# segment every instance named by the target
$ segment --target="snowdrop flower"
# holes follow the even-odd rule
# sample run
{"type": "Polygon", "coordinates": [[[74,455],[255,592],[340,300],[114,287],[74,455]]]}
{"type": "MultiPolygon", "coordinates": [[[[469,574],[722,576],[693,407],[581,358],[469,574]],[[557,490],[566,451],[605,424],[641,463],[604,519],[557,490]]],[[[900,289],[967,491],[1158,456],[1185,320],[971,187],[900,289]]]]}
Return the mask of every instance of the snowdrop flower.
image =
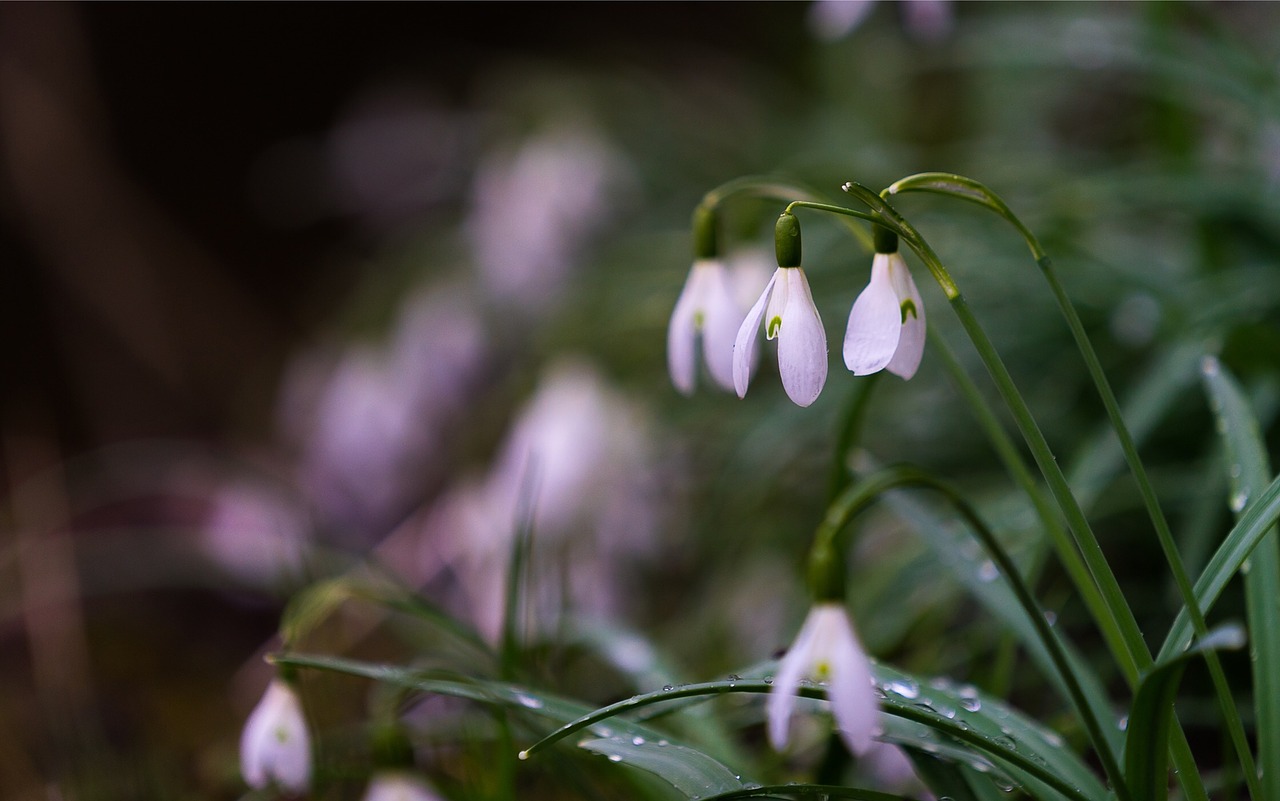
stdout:
{"type": "Polygon", "coordinates": [[[827,377],[827,348],[825,332],[800,261],[799,225],[794,216],[785,212],[779,219],[776,231],[779,267],[739,328],[734,347],[733,378],[738,397],[745,397],[755,353],[756,333],[763,321],[767,339],[778,339],[779,370],[784,388],[792,401],[801,406],[810,406],[820,393],[827,377]]]}
{"type": "Polygon", "coordinates": [[[695,348],[697,336],[701,334],[702,354],[712,378],[725,389],[734,387],[733,366],[734,341],[742,315],[734,299],[724,264],[719,259],[698,259],[694,263],[671,317],[668,330],[668,365],[672,382],[681,393],[688,395],[693,393],[697,369],[695,348]]]}
{"type": "Polygon", "coordinates": [[[245,780],[254,789],[264,789],[273,784],[293,795],[303,794],[309,789],[311,773],[310,740],[299,697],[291,686],[282,679],[277,678],[270,683],[262,699],[247,720],[240,742],[241,771],[245,780]]]}
{"type": "Polygon", "coordinates": [[[369,785],[362,801],[442,801],[441,797],[422,780],[409,773],[401,771],[385,771],[375,775],[369,785]]]}
{"type": "Polygon", "coordinates": [[[877,706],[868,659],[862,649],[843,604],[835,601],[820,601],[813,606],[794,643],[780,663],[766,706],[769,739],[775,750],[782,750],[787,745],[789,724],[801,680],[805,678],[825,683],[830,706],[840,735],[852,754],[863,754],[870,748],[877,723],[877,706]]]}
{"type": "Polygon", "coordinates": [[[882,251],[878,240],[869,284],[858,297],[850,313],[843,349],[845,364],[855,375],[866,375],[885,369],[905,379],[910,379],[916,372],[923,354],[926,325],[923,302],[906,264],[897,248],[895,235],[892,239],[892,250],[882,251]]]}

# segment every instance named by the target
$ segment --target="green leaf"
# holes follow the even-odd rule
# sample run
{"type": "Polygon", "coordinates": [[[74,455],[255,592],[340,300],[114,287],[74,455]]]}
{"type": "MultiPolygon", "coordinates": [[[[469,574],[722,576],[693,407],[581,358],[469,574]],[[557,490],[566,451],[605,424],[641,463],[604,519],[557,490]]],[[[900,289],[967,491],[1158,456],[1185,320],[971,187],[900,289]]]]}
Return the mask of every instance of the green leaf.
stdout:
{"type": "Polygon", "coordinates": [[[785,785],[765,786],[756,786],[726,793],[702,800],[705,801],[736,801],[742,799],[789,797],[811,797],[853,799],[857,801],[913,801],[903,796],[859,788],[830,785],[789,783],[785,785]]]}
{"type": "MultiPolygon", "coordinates": [[[[1248,627],[1250,632],[1256,721],[1257,763],[1266,766],[1280,765],[1280,629],[1275,626],[1274,608],[1280,597],[1280,538],[1273,526],[1256,547],[1243,567],[1251,566],[1244,575],[1248,627]]],[[[1231,507],[1238,519],[1246,504],[1272,477],[1265,446],[1249,402],[1232,376],[1215,359],[1206,358],[1203,372],[1205,384],[1225,447],[1231,507]]],[[[1280,800],[1280,770],[1262,770],[1262,793],[1265,799],[1280,800]]]]}
{"type": "MultiPolygon", "coordinates": [[[[1069,694],[1055,668],[1048,650],[1039,637],[1036,629],[1003,577],[991,577],[991,564],[969,534],[961,528],[932,511],[927,505],[902,492],[890,492],[884,496],[892,508],[910,522],[920,537],[938,556],[938,563],[970,591],[988,612],[1003,623],[1017,638],[1044,675],[1057,687],[1060,697],[1069,698],[1069,694]]],[[[1108,698],[1097,676],[1064,637],[1060,637],[1072,666],[1073,671],[1096,717],[1104,722],[1114,720],[1108,698]]],[[[1120,729],[1107,726],[1104,732],[1111,740],[1112,752],[1118,755],[1121,740],[1120,729]]]]}
{"type": "Polygon", "coordinates": [[[668,782],[690,800],[747,788],[740,777],[720,763],[689,747],[672,743],[665,739],[651,740],[639,735],[591,739],[580,742],[579,746],[586,750],[606,756],[612,762],[637,768],[651,773],[668,782]]]}
{"type": "Polygon", "coordinates": [[[1125,752],[1125,776],[1134,801],[1164,801],[1168,794],[1168,746],[1176,692],[1184,670],[1189,661],[1209,650],[1232,649],[1242,647],[1245,641],[1244,630],[1238,626],[1226,626],[1213,630],[1190,649],[1159,662],[1145,674],[1139,686],[1129,718],[1125,752]]]}
{"type": "MultiPolygon", "coordinates": [[[[1006,773],[1013,782],[1034,787],[1045,786],[1063,797],[1077,801],[1106,798],[1107,791],[1092,772],[1064,746],[1058,735],[971,687],[956,686],[944,680],[922,683],[919,679],[884,665],[875,665],[873,671],[880,689],[882,713],[932,729],[936,740],[935,753],[962,761],[980,770],[995,768],[1006,773]]],[[[596,710],[564,725],[526,750],[530,755],[573,733],[651,706],[693,697],[741,693],[768,693],[773,689],[768,678],[742,677],[733,679],[693,684],[636,696],[596,710]]],[[[897,742],[902,730],[889,718],[881,717],[886,740],[897,742]]],[[[825,697],[820,686],[802,686],[799,693],[807,697],[825,697]]],[[[918,734],[900,739],[903,745],[924,748],[918,734]]]]}
{"type": "MultiPolygon", "coordinates": [[[[311,668],[343,673],[414,690],[470,700],[547,719],[559,724],[581,720],[592,712],[589,707],[553,694],[509,683],[476,679],[437,671],[428,672],[328,656],[299,654],[281,654],[273,657],[274,662],[299,668],[311,668]]],[[[666,742],[662,764],[666,770],[678,772],[682,781],[693,782],[698,777],[734,776],[721,762],[693,748],[680,746],[665,733],[644,724],[615,717],[607,722],[602,719],[578,726],[595,736],[594,743],[617,741],[638,744],[666,742]]],[[[632,753],[625,758],[641,770],[648,764],[657,764],[657,756],[646,762],[632,753]]],[[[596,753],[609,753],[599,744],[596,753]]],[[[521,752],[521,758],[527,758],[529,752],[521,752]]]]}
{"type": "MultiPolygon", "coordinates": [[[[1280,478],[1273,481],[1251,501],[1240,518],[1219,547],[1196,582],[1194,589],[1198,604],[1203,612],[1207,614],[1229,581],[1246,561],[1256,545],[1268,534],[1280,516],[1280,478]]],[[[1163,644],[1157,661],[1163,662],[1184,648],[1191,641],[1192,626],[1185,606],[1179,613],[1163,644]]]]}

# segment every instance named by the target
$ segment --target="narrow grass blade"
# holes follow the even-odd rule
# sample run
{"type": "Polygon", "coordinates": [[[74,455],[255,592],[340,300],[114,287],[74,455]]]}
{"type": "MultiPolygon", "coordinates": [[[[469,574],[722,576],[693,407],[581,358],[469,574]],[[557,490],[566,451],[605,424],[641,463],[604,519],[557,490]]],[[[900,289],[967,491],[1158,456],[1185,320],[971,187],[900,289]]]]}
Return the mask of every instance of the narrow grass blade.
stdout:
{"type": "MultiPolygon", "coordinates": [[[[1275,606],[1280,600],[1280,536],[1274,526],[1258,544],[1245,565],[1252,567],[1244,575],[1248,627],[1250,632],[1254,691],[1257,762],[1265,766],[1280,766],[1280,629],[1275,626],[1275,606]]],[[[1268,483],[1272,474],[1263,440],[1249,402],[1232,376],[1214,359],[1205,359],[1204,381],[1225,447],[1227,470],[1230,486],[1230,506],[1238,519],[1249,499],[1268,483]]],[[[1280,800],[1280,770],[1262,770],[1261,789],[1264,801],[1280,800]]]]}
{"type": "Polygon", "coordinates": [[[1244,630],[1237,626],[1227,626],[1213,631],[1189,649],[1159,662],[1145,674],[1140,684],[1129,719],[1126,739],[1125,760],[1126,781],[1135,801],[1165,801],[1168,796],[1168,744],[1172,726],[1174,700],[1185,667],[1193,659],[1208,651],[1243,647],[1245,641],[1244,630]]]}
{"type": "MultiPolygon", "coordinates": [[[[1240,518],[1211,558],[1205,569],[1195,584],[1195,595],[1202,611],[1207,612],[1214,604],[1227,584],[1248,558],[1256,546],[1270,531],[1280,517],[1280,478],[1273,481],[1248,504],[1240,518]]],[[[1179,612],[1159,653],[1159,662],[1186,648],[1192,637],[1192,624],[1185,608],[1179,612]]]]}

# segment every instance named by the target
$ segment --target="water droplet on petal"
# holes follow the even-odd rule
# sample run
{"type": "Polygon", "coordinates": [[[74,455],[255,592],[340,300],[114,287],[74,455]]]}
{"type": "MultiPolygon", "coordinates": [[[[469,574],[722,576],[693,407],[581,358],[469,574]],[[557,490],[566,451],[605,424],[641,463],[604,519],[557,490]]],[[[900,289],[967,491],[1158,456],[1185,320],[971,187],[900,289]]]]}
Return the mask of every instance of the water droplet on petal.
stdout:
{"type": "Polygon", "coordinates": [[[617,754],[612,754],[608,756],[609,761],[617,763],[622,761],[622,756],[617,754]]]}
{"type": "Polygon", "coordinates": [[[644,745],[646,741],[644,737],[638,736],[634,736],[631,741],[633,745],[637,746],[644,745]]]}

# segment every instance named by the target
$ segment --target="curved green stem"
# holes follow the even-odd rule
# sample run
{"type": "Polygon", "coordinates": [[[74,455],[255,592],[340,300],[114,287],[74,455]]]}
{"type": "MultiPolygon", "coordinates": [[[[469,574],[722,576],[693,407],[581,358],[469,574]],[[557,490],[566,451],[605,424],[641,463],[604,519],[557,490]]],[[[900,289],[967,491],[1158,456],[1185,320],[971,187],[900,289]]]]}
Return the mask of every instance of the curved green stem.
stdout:
{"type": "MultiPolygon", "coordinates": [[[[1110,423],[1118,438],[1128,466],[1136,481],[1146,510],[1154,526],[1161,549],[1173,575],[1177,589],[1186,607],[1197,637],[1205,637],[1208,629],[1167,520],[1112,389],[1086,331],[1047,254],[1038,239],[1000,197],[983,184],[963,176],[935,173],[928,173],[902,179],[885,190],[891,194],[906,190],[928,191],[955,196],[974,202],[993,211],[1012,225],[1022,236],[1051,289],[1106,411],[1110,423]]],[[[1262,798],[1261,790],[1247,738],[1217,653],[1206,649],[1204,655],[1229,734],[1239,758],[1253,798],[1262,798]]]]}
{"type": "Polygon", "coordinates": [[[1015,564],[992,531],[963,496],[951,486],[916,468],[900,466],[881,470],[843,492],[831,506],[815,534],[813,553],[818,554],[842,551],[838,538],[853,518],[885,492],[898,487],[915,486],[931,489],[942,495],[965,520],[1009,585],[1048,652],[1092,743],[1119,801],[1127,801],[1129,794],[1117,757],[1073,670],[1061,641],[1050,626],[1015,564]]]}
{"type": "MultiPolygon", "coordinates": [[[[799,183],[769,176],[744,176],[726,182],[705,193],[699,207],[705,209],[713,209],[730,197],[736,195],[746,195],[789,202],[788,211],[795,205],[804,205],[836,212],[848,216],[869,219],[865,214],[824,202],[822,194],[799,183]]],[[[850,222],[848,228],[866,248],[871,249],[871,236],[866,230],[850,222]]]]}

